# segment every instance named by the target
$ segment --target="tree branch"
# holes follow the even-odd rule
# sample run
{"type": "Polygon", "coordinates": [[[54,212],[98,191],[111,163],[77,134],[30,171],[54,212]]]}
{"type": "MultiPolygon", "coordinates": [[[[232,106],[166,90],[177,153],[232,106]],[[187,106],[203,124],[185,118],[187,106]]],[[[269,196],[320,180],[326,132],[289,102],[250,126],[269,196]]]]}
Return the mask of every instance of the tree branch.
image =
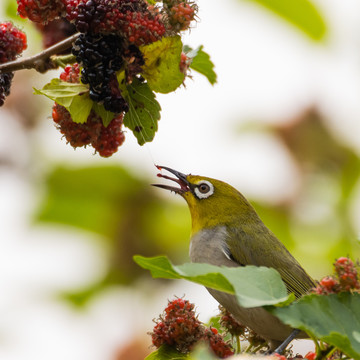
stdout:
{"type": "Polygon", "coordinates": [[[47,70],[54,69],[58,67],[57,63],[51,59],[52,56],[58,54],[71,47],[73,43],[78,37],[81,33],[77,33],[73,35],[56,44],[33,56],[26,58],[20,58],[16,60],[2,64],[0,64],[0,74],[25,69],[34,69],[39,72],[42,73],[46,72],[47,70]]]}

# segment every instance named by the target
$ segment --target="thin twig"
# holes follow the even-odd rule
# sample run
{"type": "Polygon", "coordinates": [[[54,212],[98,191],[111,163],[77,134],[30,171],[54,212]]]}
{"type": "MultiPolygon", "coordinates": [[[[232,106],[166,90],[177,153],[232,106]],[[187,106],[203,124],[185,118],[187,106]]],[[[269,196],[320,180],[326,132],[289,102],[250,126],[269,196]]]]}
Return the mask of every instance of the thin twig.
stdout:
{"type": "Polygon", "coordinates": [[[0,74],[25,69],[34,69],[39,72],[43,73],[50,69],[58,67],[56,63],[52,61],[51,56],[58,54],[66,50],[71,47],[73,43],[78,37],[81,33],[77,33],[73,35],[56,44],[33,56],[27,58],[23,58],[2,64],[0,64],[0,74]]]}

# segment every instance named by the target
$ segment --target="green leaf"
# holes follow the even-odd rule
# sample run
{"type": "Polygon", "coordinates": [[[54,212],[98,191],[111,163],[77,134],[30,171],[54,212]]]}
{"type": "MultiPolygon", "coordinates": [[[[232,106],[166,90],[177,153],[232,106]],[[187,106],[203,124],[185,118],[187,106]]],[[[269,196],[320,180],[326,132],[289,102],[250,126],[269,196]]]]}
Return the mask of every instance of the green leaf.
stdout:
{"type": "Polygon", "coordinates": [[[38,95],[44,95],[54,101],[60,105],[64,106],[69,112],[73,121],[77,123],[82,123],[86,122],[92,108],[93,103],[88,94],[88,88],[86,85],[75,83],[70,83],[62,81],[59,79],[52,79],[50,83],[46,84],[41,90],[34,88],[34,93],[38,95]]]}
{"type": "Polygon", "coordinates": [[[217,81],[217,76],[214,70],[214,65],[210,59],[210,57],[207,53],[202,50],[203,46],[202,45],[194,50],[187,46],[184,47],[184,51],[189,58],[191,59],[190,68],[196,71],[205,76],[213,86],[217,81]]]}
{"type": "Polygon", "coordinates": [[[175,266],[164,256],[148,258],[136,255],[133,260],[143,268],[150,270],[153,277],[158,278],[177,279],[182,278],[210,288],[235,295],[240,305],[244,307],[253,307],[277,304],[288,300],[289,296],[279,274],[276,270],[265,267],[248,266],[232,268],[215,266],[207,264],[191,263],[175,266]]]}
{"type": "Polygon", "coordinates": [[[167,345],[162,345],[161,347],[146,357],[144,360],[176,360],[189,359],[189,355],[178,352],[177,350],[167,345]]]}
{"type": "Polygon", "coordinates": [[[53,78],[51,82],[47,84],[40,90],[34,88],[34,93],[38,95],[44,95],[61,105],[66,106],[71,102],[71,98],[75,96],[80,95],[89,91],[88,87],[86,85],[78,83],[71,83],[65,82],[57,78],[53,78]]]}
{"type": "Polygon", "coordinates": [[[157,120],[160,120],[160,112],[161,108],[155,96],[148,85],[135,78],[132,84],[126,86],[127,92],[123,92],[123,96],[124,96],[129,105],[129,110],[124,117],[124,125],[133,131],[133,133],[137,139],[140,146],[147,142],[152,141],[158,128],[157,120]]]}
{"type": "Polygon", "coordinates": [[[143,268],[151,271],[152,276],[155,278],[178,279],[182,278],[174,269],[173,265],[170,262],[165,256],[161,256],[149,258],[140,256],[136,254],[133,258],[136,263],[143,268]]]}
{"type": "Polygon", "coordinates": [[[88,94],[82,94],[84,95],[79,95],[74,97],[70,105],[71,106],[66,107],[70,114],[72,119],[75,123],[85,123],[91,111],[93,105],[93,101],[90,99],[88,94]]]}
{"type": "Polygon", "coordinates": [[[360,338],[359,334],[360,324],[360,293],[341,293],[326,296],[313,294],[305,296],[296,302],[287,307],[270,309],[272,313],[285,323],[295,328],[298,328],[327,343],[333,345],[352,358],[356,359],[360,359],[360,338]]]}
{"type": "Polygon", "coordinates": [[[250,0],[263,6],[272,11],[298,28],[311,38],[317,41],[322,40],[326,34],[326,25],[322,16],[312,2],[308,0],[294,0],[290,1],[282,0],[250,0]]]}
{"type": "Polygon", "coordinates": [[[103,105],[101,105],[95,102],[93,102],[93,104],[92,108],[96,113],[98,115],[101,117],[103,125],[106,127],[108,126],[111,121],[115,118],[115,114],[112,112],[106,110],[103,105]]]}
{"type": "Polygon", "coordinates": [[[180,36],[175,36],[173,37],[165,37],[161,40],[155,42],[141,47],[140,49],[144,56],[145,64],[143,67],[143,71],[142,76],[146,79],[149,86],[153,91],[161,93],[168,93],[173,91],[179,87],[183,83],[185,76],[180,70],[180,61],[182,49],[182,44],[180,36]]]}

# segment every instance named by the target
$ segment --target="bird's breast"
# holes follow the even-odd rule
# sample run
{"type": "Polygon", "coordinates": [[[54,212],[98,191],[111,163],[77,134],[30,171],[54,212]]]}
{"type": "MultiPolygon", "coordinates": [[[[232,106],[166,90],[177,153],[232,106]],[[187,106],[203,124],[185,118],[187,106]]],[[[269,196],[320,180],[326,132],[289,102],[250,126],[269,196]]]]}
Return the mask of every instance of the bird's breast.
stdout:
{"type": "Polygon", "coordinates": [[[227,245],[226,240],[228,236],[227,231],[225,226],[218,226],[213,228],[200,230],[192,236],[190,246],[189,254],[192,262],[201,263],[206,263],[219,266],[223,265],[231,267],[238,266],[235,262],[230,259],[227,253],[227,245]]]}

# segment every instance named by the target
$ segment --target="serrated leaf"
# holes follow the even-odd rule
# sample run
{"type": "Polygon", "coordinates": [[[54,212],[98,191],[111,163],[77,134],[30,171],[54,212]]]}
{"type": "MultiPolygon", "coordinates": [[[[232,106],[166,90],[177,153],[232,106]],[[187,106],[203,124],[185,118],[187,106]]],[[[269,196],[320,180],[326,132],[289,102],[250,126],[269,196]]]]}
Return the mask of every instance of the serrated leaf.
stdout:
{"type": "Polygon", "coordinates": [[[106,127],[108,126],[111,121],[115,118],[115,114],[112,112],[106,110],[103,105],[101,105],[95,102],[93,102],[92,108],[96,113],[98,115],[101,117],[103,125],[106,127]]]}
{"type": "Polygon", "coordinates": [[[210,59],[210,57],[207,53],[202,50],[203,46],[202,45],[197,48],[193,50],[188,46],[184,47],[184,51],[189,58],[191,59],[190,68],[196,71],[205,76],[213,86],[217,81],[217,76],[214,70],[214,65],[210,59]]]}
{"type": "Polygon", "coordinates": [[[46,84],[41,90],[34,88],[34,93],[38,95],[44,95],[54,101],[60,105],[64,106],[69,112],[73,121],[77,123],[82,123],[86,122],[91,110],[93,103],[88,94],[88,86],[81,84],[64,82],[59,79],[52,79],[50,83],[46,84]]]}
{"type": "Polygon", "coordinates": [[[278,0],[250,0],[263,6],[277,14],[295,26],[306,34],[311,38],[318,41],[322,40],[326,34],[326,25],[323,18],[318,10],[310,0],[294,0],[290,1],[278,0]]]}
{"type": "Polygon", "coordinates": [[[161,347],[146,357],[144,360],[178,360],[189,359],[189,355],[178,352],[177,350],[167,345],[162,345],[161,347]]]}
{"type": "Polygon", "coordinates": [[[140,49],[144,56],[145,64],[143,67],[143,71],[142,76],[146,79],[149,86],[153,91],[161,93],[168,93],[173,91],[179,87],[183,83],[185,76],[180,70],[180,61],[182,49],[182,44],[180,36],[175,36],[173,37],[165,37],[161,40],[155,42],[141,47],[140,49]]]}
{"type": "Polygon", "coordinates": [[[281,308],[274,308],[270,311],[285,323],[295,328],[301,329],[319,339],[338,348],[350,357],[356,359],[360,359],[360,337],[358,336],[360,327],[360,293],[341,293],[324,296],[314,294],[305,296],[296,302],[287,307],[281,308]]]}
{"type": "Polygon", "coordinates": [[[244,307],[255,307],[269,305],[274,305],[286,301],[289,297],[286,290],[285,284],[283,283],[279,274],[276,270],[265,267],[248,266],[232,268],[215,266],[207,264],[191,263],[175,266],[164,256],[160,256],[151,258],[146,258],[138,255],[134,257],[134,261],[143,268],[150,270],[153,277],[158,278],[176,279],[181,278],[200,284],[213,289],[235,295],[240,305],[244,307]]]}
{"type": "Polygon", "coordinates": [[[124,117],[124,125],[133,131],[134,136],[136,137],[139,145],[142,145],[147,142],[152,141],[158,128],[157,122],[160,120],[160,112],[161,108],[156,99],[155,95],[151,90],[147,83],[144,83],[137,79],[134,79],[132,84],[126,86],[127,90],[123,95],[129,106],[129,110],[124,117]]]}

